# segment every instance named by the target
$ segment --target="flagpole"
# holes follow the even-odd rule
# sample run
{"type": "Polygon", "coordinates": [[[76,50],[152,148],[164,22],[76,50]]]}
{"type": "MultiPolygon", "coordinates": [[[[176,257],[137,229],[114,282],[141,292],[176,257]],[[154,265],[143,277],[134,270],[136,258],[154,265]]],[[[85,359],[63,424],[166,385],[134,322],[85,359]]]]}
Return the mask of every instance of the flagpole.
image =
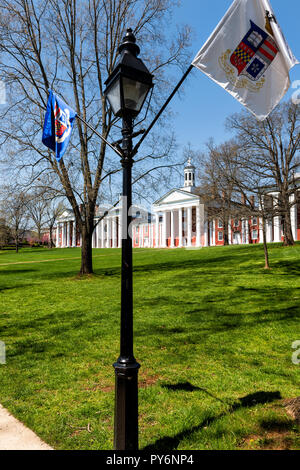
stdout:
{"type": "Polygon", "coordinates": [[[91,130],[104,142],[121,157],[123,157],[123,154],[115,147],[111,144],[95,129],[89,124],[80,116],[77,113],[76,117],[81,121],[91,130]]]}
{"type": "Polygon", "coordinates": [[[135,146],[132,153],[134,155],[136,154],[140,146],[148,134],[159,118],[170,102],[189,74],[192,70],[194,65],[190,65],[189,67],[168,98],[147,129],[140,140],[135,146]]]}

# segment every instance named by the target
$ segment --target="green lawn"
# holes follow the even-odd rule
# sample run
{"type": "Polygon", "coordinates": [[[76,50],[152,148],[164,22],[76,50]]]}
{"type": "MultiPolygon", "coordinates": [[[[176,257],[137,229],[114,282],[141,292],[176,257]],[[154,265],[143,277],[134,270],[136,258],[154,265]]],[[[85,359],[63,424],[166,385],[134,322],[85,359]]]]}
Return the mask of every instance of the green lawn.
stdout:
{"type": "MultiPolygon", "coordinates": [[[[134,250],[134,287],[135,355],[141,366],[139,375],[140,449],[257,449],[261,448],[300,449],[299,429],[285,411],[283,400],[299,396],[300,366],[292,363],[292,343],[300,338],[299,318],[300,314],[300,244],[286,249],[278,245],[270,246],[271,271],[264,271],[263,246],[235,246],[197,250],[134,250]]],[[[7,364],[0,366],[0,402],[55,449],[113,449],[114,372],[112,364],[119,356],[120,250],[93,250],[95,275],[84,279],[77,277],[80,265],[80,249],[22,249],[19,254],[0,251],[0,339],[7,344],[7,364]]]]}

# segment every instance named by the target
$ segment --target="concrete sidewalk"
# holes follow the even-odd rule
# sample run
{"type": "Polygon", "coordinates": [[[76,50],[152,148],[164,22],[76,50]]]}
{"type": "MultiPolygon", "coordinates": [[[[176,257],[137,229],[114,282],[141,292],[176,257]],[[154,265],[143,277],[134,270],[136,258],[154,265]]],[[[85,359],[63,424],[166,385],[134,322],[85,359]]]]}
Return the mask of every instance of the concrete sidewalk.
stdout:
{"type": "Polygon", "coordinates": [[[41,440],[35,433],[25,426],[11,415],[7,410],[0,405],[0,450],[54,450],[41,440]]]}

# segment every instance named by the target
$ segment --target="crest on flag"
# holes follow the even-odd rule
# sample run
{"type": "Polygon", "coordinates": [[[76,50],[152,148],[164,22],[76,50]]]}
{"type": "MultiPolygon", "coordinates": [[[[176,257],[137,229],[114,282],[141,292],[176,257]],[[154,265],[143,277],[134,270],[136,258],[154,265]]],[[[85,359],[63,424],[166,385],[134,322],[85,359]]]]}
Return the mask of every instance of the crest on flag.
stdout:
{"type": "Polygon", "coordinates": [[[54,115],[55,119],[55,134],[56,142],[60,143],[64,142],[66,138],[70,135],[72,128],[70,121],[70,112],[68,108],[64,110],[59,107],[57,103],[55,103],[54,115]]]}
{"type": "Polygon", "coordinates": [[[238,88],[245,88],[253,92],[258,92],[265,84],[264,74],[275,58],[279,50],[276,42],[270,34],[272,30],[268,22],[266,25],[266,31],[259,27],[250,19],[250,28],[247,33],[233,52],[229,49],[219,57],[219,64],[225,72],[228,80],[238,88]],[[232,64],[236,68],[232,69],[232,64]]]}
{"type": "Polygon", "coordinates": [[[238,75],[243,75],[253,81],[259,80],[275,58],[279,50],[275,41],[270,35],[259,27],[252,21],[250,20],[251,27],[231,56],[230,59],[231,64],[235,66],[238,71],[238,75]]]}

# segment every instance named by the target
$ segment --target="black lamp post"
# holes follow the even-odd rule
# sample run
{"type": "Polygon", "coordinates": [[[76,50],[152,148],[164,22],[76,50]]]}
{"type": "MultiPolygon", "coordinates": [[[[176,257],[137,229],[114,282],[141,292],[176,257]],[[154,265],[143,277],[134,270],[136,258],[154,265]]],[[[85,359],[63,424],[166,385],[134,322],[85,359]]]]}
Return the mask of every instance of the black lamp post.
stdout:
{"type": "Polygon", "coordinates": [[[133,296],[132,273],[132,241],[129,231],[131,221],[130,210],[132,203],[132,185],[131,174],[133,162],[132,149],[133,119],[138,115],[153,84],[152,76],[144,64],[137,56],[140,50],[131,29],[128,29],[122,43],[119,48],[120,58],[114,70],[105,82],[106,87],[105,95],[115,116],[122,117],[122,141],[123,193],[122,224],[122,254],[121,309],[120,356],[114,365],[115,373],[115,411],[114,434],[114,449],[119,450],[138,450],[138,370],[140,366],[133,355],[133,296]]]}

